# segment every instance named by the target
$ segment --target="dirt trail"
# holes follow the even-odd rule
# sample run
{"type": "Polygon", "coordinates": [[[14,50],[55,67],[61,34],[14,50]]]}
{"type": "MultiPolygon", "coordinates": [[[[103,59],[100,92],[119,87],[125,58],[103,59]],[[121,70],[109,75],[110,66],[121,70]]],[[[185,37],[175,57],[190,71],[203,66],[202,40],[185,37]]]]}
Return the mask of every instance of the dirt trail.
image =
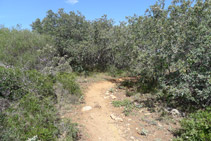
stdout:
{"type": "Polygon", "coordinates": [[[76,105],[68,104],[64,104],[62,112],[63,113],[62,118],[70,119],[74,122],[79,124],[78,129],[79,127],[80,132],[79,136],[81,141],[146,141],[171,141],[174,137],[171,131],[179,127],[179,122],[180,118],[169,116],[171,115],[161,116],[163,111],[158,111],[160,107],[155,105],[154,109],[155,111],[151,113],[150,108],[143,104],[151,102],[151,94],[145,95],[136,95],[129,97],[126,96],[126,90],[116,86],[123,80],[121,79],[114,79],[103,75],[86,79],[82,78],[78,79],[78,82],[83,90],[84,96],[84,104],[76,105]],[[126,99],[132,101],[134,105],[137,105],[137,108],[132,109],[131,113],[126,117],[123,112],[125,110],[124,107],[115,107],[110,103],[113,101],[122,101],[126,99]],[[84,111],[85,107],[89,108],[84,111]],[[157,111],[155,108],[158,108],[157,111]]]}
{"type": "Polygon", "coordinates": [[[118,128],[116,124],[114,122],[110,117],[111,113],[112,113],[111,109],[111,105],[108,100],[104,98],[106,91],[115,86],[115,84],[108,81],[100,81],[102,82],[97,82],[90,85],[85,93],[85,106],[91,106],[93,109],[83,112],[82,115],[81,119],[80,124],[84,125],[87,131],[88,135],[88,140],[91,141],[124,141],[125,139],[121,137],[121,132],[118,128]]]}

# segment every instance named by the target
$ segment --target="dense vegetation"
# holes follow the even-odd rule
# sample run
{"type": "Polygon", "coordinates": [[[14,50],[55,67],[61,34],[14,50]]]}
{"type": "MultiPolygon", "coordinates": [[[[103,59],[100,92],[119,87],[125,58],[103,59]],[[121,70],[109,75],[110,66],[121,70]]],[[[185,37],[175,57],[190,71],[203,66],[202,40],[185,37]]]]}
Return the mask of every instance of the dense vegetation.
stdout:
{"type": "Polygon", "coordinates": [[[66,63],[62,57],[59,58],[54,55],[56,53],[52,50],[49,50],[52,44],[52,40],[50,37],[31,32],[27,30],[1,28],[0,31],[0,72],[0,140],[26,140],[30,139],[47,140],[56,140],[60,138],[62,134],[66,133],[66,140],[75,140],[78,138],[77,129],[75,125],[69,121],[62,120],[60,119],[59,110],[56,105],[60,104],[62,98],[65,99],[74,95],[74,103],[80,98],[81,94],[80,88],[75,81],[75,77],[70,66],[66,63]],[[68,91],[66,96],[57,89],[65,89],[68,91]],[[59,84],[63,87],[54,87],[59,84]],[[5,64],[3,66],[1,62],[5,64]]]}
{"type": "Polygon", "coordinates": [[[51,76],[44,75],[34,70],[26,71],[22,71],[19,69],[8,69],[0,67],[0,104],[0,115],[1,119],[0,126],[0,140],[26,140],[30,138],[37,137],[42,140],[56,140],[64,131],[68,133],[71,129],[72,134],[66,137],[72,139],[77,139],[77,133],[75,127],[70,123],[63,129],[62,125],[64,121],[61,121],[58,114],[58,110],[55,106],[58,102],[57,97],[61,93],[56,93],[53,87],[56,82],[60,83],[64,85],[68,85],[72,88],[69,92],[70,94],[79,95],[81,94],[79,88],[75,82],[71,74],[66,74],[69,78],[70,82],[66,83],[66,82],[61,81],[60,77],[62,78],[63,74],[59,74],[58,76],[54,78],[51,76]]]}
{"type": "Polygon", "coordinates": [[[164,1],[159,1],[147,10],[145,16],[139,16],[128,17],[128,23],[123,22],[115,26],[113,20],[107,19],[106,15],[94,21],[88,21],[79,13],[70,12],[68,15],[62,8],[56,13],[50,10],[47,15],[41,22],[38,18],[32,25],[33,30],[43,35],[50,35],[54,40],[56,51],[60,57],[65,56],[69,63],[75,71],[99,70],[103,71],[112,69],[112,71],[119,70],[127,70],[131,72],[135,75],[141,75],[140,83],[144,90],[150,87],[157,87],[160,91],[160,95],[170,102],[176,100],[178,105],[182,103],[199,107],[203,107],[210,106],[211,102],[210,71],[211,62],[210,60],[211,52],[210,48],[211,44],[210,24],[211,14],[211,5],[209,0],[188,1],[184,0],[180,1],[174,0],[170,6],[166,9],[164,1]]]}
{"type": "MultiPolygon", "coordinates": [[[[48,11],[46,16],[43,20],[38,19],[32,23],[32,32],[27,30],[0,28],[0,59],[9,69],[1,68],[0,73],[0,101],[2,114],[5,126],[0,124],[0,139],[13,139],[18,136],[20,140],[29,138],[38,135],[39,139],[50,140],[57,138],[60,130],[57,123],[52,123],[56,120],[54,104],[57,98],[53,89],[54,83],[63,83],[63,87],[73,94],[80,95],[80,91],[75,81],[72,71],[86,74],[91,71],[109,71],[113,73],[128,72],[128,75],[140,76],[136,85],[138,90],[145,93],[153,91],[157,96],[161,100],[168,106],[180,108],[189,112],[193,112],[199,109],[204,109],[211,106],[211,73],[210,69],[211,65],[211,0],[173,0],[171,6],[165,7],[165,1],[161,0],[147,10],[144,16],[137,16],[127,17],[128,22],[121,22],[119,25],[115,25],[113,20],[109,19],[105,15],[100,18],[93,21],[89,21],[79,12],[73,12],[67,13],[61,8],[56,14],[51,10],[48,11]],[[21,136],[24,131],[25,126],[32,126],[36,129],[28,129],[26,136],[21,136]],[[29,125],[24,125],[17,116],[29,121],[29,125]],[[35,122],[39,116],[43,116],[42,121],[35,122]],[[35,108],[41,109],[40,113],[34,112],[35,108]],[[29,101],[37,106],[30,107],[29,101]],[[46,125],[42,124],[45,120],[49,121],[46,125]],[[10,135],[1,133],[9,133],[6,131],[12,131],[10,135]],[[48,107],[48,112],[46,112],[44,107],[48,107]],[[12,128],[15,126],[19,128],[12,128]]],[[[184,139],[192,133],[188,127],[197,126],[198,128],[198,123],[190,123],[184,120],[184,129],[188,132],[181,135],[184,139]]],[[[203,136],[204,139],[210,139],[210,135],[206,133],[198,134],[191,138],[196,140],[203,136]]],[[[206,126],[210,122],[203,119],[205,114],[211,115],[209,110],[199,116],[204,122],[206,126]]],[[[204,126],[200,126],[200,130],[204,130],[204,126]]],[[[191,118],[195,118],[194,114],[191,118]]]]}
{"type": "Polygon", "coordinates": [[[201,111],[201,110],[195,113],[190,115],[187,119],[182,120],[181,124],[182,126],[182,128],[181,129],[177,131],[177,134],[181,137],[179,137],[175,140],[180,141],[184,140],[191,141],[207,141],[211,139],[211,109],[209,108],[205,111],[201,111]]]}

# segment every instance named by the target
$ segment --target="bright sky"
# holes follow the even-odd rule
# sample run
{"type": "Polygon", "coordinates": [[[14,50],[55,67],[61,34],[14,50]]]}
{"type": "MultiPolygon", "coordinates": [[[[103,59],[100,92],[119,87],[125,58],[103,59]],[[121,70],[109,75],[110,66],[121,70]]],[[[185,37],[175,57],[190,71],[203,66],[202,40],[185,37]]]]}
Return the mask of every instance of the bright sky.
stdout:
{"type": "MultiPolygon", "coordinates": [[[[145,10],[151,5],[153,5],[157,0],[0,0],[0,25],[4,25],[6,27],[13,27],[18,24],[22,25],[22,28],[26,28],[31,29],[30,24],[38,18],[42,19],[46,16],[46,12],[51,9],[55,12],[60,8],[64,8],[66,12],[73,11],[79,11],[89,20],[93,20],[100,17],[105,14],[110,18],[114,19],[116,23],[125,20],[125,16],[132,16],[135,14],[140,15],[144,15],[145,10]]],[[[166,5],[170,4],[171,0],[166,0],[166,5]]]]}

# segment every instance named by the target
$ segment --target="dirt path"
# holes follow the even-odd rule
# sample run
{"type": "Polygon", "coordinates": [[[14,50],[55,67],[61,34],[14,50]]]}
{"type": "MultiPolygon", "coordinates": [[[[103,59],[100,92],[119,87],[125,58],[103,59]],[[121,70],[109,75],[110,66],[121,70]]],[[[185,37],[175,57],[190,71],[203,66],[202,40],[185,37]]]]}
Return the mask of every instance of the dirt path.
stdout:
{"type": "Polygon", "coordinates": [[[115,84],[108,81],[101,81],[103,82],[98,82],[90,85],[88,88],[87,92],[85,94],[85,106],[91,106],[92,108],[91,110],[85,111],[82,113],[81,122],[80,124],[84,125],[87,131],[88,135],[88,140],[93,141],[100,141],[98,140],[105,141],[124,141],[125,139],[121,137],[121,132],[110,117],[111,113],[113,112],[109,109],[111,109],[111,105],[108,100],[104,98],[106,91],[115,86],[115,84]]]}
{"type": "Polygon", "coordinates": [[[161,116],[163,112],[155,109],[160,107],[153,108],[157,111],[151,112],[149,107],[144,106],[145,101],[150,102],[151,94],[140,95],[140,94],[130,97],[126,97],[126,90],[118,87],[120,79],[113,79],[109,77],[103,75],[101,76],[91,77],[87,79],[85,78],[81,78],[77,81],[80,84],[84,94],[84,104],[77,105],[67,104],[63,105],[63,112],[62,118],[72,119],[71,120],[76,123],[79,123],[80,137],[80,141],[145,141],[170,141],[173,137],[172,130],[180,126],[176,123],[180,120],[169,115],[162,117],[161,116]],[[113,101],[122,101],[126,99],[132,101],[134,105],[136,104],[139,108],[134,108],[128,116],[125,116],[123,112],[125,107],[115,107],[110,103],[113,101]],[[87,110],[83,110],[86,106],[87,110]]]}

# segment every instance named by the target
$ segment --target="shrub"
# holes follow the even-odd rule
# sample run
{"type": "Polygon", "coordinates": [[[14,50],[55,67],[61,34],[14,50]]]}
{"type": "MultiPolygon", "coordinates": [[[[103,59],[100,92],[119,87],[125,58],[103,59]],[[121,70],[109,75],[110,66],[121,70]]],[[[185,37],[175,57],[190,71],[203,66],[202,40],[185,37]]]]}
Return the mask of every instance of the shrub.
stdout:
{"type": "Polygon", "coordinates": [[[2,67],[0,67],[0,97],[2,97],[6,99],[14,101],[19,99],[29,91],[26,89],[25,88],[25,84],[23,82],[23,75],[21,71],[17,69],[6,69],[2,67]]]}
{"type": "Polygon", "coordinates": [[[64,88],[68,90],[70,94],[80,96],[81,94],[80,88],[75,81],[75,77],[73,74],[63,73],[58,74],[57,77],[42,74],[34,70],[23,71],[19,69],[8,69],[0,67],[0,116],[0,140],[26,140],[35,137],[39,140],[54,140],[58,139],[60,134],[67,133],[67,140],[76,140],[77,136],[77,130],[75,125],[69,122],[65,123],[59,119],[57,110],[54,106],[57,99],[57,97],[53,87],[56,81],[58,81],[63,84],[64,88]],[[67,128],[64,132],[60,124],[64,124],[67,128]],[[4,106],[5,103],[8,103],[8,105],[4,106]]]}
{"type": "Polygon", "coordinates": [[[56,140],[57,137],[59,132],[58,127],[57,129],[56,124],[58,124],[58,118],[55,111],[52,100],[49,98],[45,98],[41,99],[35,94],[31,93],[26,95],[19,101],[19,102],[13,105],[8,109],[4,112],[5,116],[2,123],[4,128],[2,132],[0,134],[0,139],[5,140],[26,140],[33,137],[37,135],[39,140],[56,140]]]}
{"type": "Polygon", "coordinates": [[[130,97],[136,95],[137,93],[138,92],[127,90],[126,91],[126,96],[130,97]]]}
{"type": "Polygon", "coordinates": [[[67,141],[75,141],[79,139],[80,139],[79,132],[77,126],[77,124],[73,123],[69,120],[64,120],[62,123],[61,129],[62,133],[65,133],[64,139],[62,140],[67,141]]]}
{"type": "Polygon", "coordinates": [[[6,99],[11,101],[15,101],[21,98],[27,93],[33,92],[39,95],[44,97],[49,96],[55,96],[54,92],[53,91],[53,79],[49,76],[47,76],[43,75],[35,70],[29,71],[22,71],[19,69],[6,69],[2,67],[0,67],[0,97],[2,97],[6,99]]]}
{"type": "Polygon", "coordinates": [[[131,17],[129,27],[132,31],[132,33],[138,39],[134,42],[138,49],[138,58],[135,60],[131,69],[135,74],[141,75],[141,79],[140,88],[145,92],[150,92],[154,86],[163,85],[162,89],[167,93],[168,100],[181,106],[187,104],[197,109],[204,108],[211,105],[211,95],[210,67],[211,63],[210,58],[211,34],[209,34],[210,28],[210,21],[211,9],[210,11],[211,4],[209,0],[192,0],[194,1],[186,0],[174,0],[168,8],[165,8],[165,4],[163,0],[159,1],[148,9],[144,17],[131,17]]]}
{"type": "Polygon", "coordinates": [[[8,65],[19,67],[26,69],[30,69],[35,68],[37,58],[39,54],[38,54],[37,50],[41,49],[42,48],[48,43],[50,43],[51,39],[47,36],[37,34],[28,30],[12,29],[11,30],[6,28],[0,28],[0,60],[4,63],[8,65]]]}
{"type": "Polygon", "coordinates": [[[200,110],[197,112],[192,114],[187,118],[181,121],[181,127],[182,127],[178,132],[179,137],[176,139],[174,140],[180,141],[184,140],[191,141],[206,141],[211,140],[211,107],[210,107],[205,110],[200,110]]]}
{"type": "Polygon", "coordinates": [[[54,97],[54,99],[56,99],[56,95],[55,95],[53,87],[54,83],[53,77],[48,75],[44,75],[39,72],[35,70],[32,70],[28,71],[24,71],[23,78],[24,79],[26,84],[27,84],[27,89],[28,87],[29,91],[32,91],[36,93],[42,97],[54,97]]]}
{"type": "Polygon", "coordinates": [[[75,81],[76,81],[75,76],[73,73],[58,73],[56,77],[57,80],[63,85],[64,89],[67,89],[68,90],[70,94],[78,96],[82,96],[80,95],[82,94],[79,86],[75,81]]]}
{"type": "Polygon", "coordinates": [[[125,99],[127,100],[119,101],[113,101],[112,103],[114,107],[124,107],[124,111],[122,112],[126,115],[124,116],[127,116],[131,113],[134,108],[135,108],[133,103],[129,100],[125,99]]]}

